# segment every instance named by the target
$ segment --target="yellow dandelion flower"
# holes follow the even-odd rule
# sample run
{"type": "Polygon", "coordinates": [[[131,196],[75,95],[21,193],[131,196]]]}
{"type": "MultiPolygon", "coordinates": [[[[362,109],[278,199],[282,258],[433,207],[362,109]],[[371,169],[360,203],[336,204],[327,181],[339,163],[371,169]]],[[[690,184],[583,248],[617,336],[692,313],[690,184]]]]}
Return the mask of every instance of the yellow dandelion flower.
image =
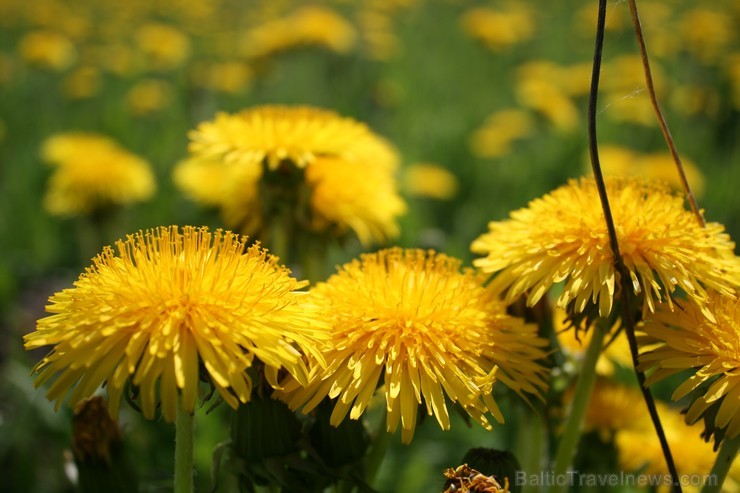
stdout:
{"type": "MultiPolygon", "coordinates": [[[[682,191],[682,185],[673,158],[669,152],[644,154],[616,145],[605,145],[600,147],[599,154],[603,173],[608,176],[640,176],[646,179],[664,182],[676,191],[682,191]]],[[[702,173],[692,160],[682,156],[681,158],[686,176],[695,196],[701,197],[704,187],[704,179],[702,173]]],[[[584,168],[591,171],[590,157],[586,154],[584,158],[584,168]]]]}
{"type": "Polygon", "coordinates": [[[584,431],[596,431],[604,441],[611,439],[616,431],[628,429],[650,430],[652,426],[646,405],[638,388],[614,382],[606,378],[598,378],[590,397],[584,420],[584,431]]]}
{"type": "Polygon", "coordinates": [[[355,42],[356,34],[354,27],[340,15],[328,8],[316,6],[302,8],[285,17],[272,20],[264,23],[252,29],[245,34],[242,43],[242,53],[249,58],[264,57],[296,47],[310,45],[323,46],[339,53],[345,53],[351,50],[355,42]]]}
{"type": "Polygon", "coordinates": [[[31,64],[60,71],[64,70],[73,65],[77,58],[77,51],[74,44],[64,35],[51,31],[35,31],[25,35],[20,41],[18,47],[19,55],[27,62],[31,64]]]}
{"type": "Polygon", "coordinates": [[[487,158],[494,158],[509,154],[514,141],[521,139],[529,135],[535,127],[534,119],[526,111],[515,109],[505,109],[494,113],[488,116],[482,126],[476,130],[471,137],[469,145],[472,153],[478,157],[487,158]]]}
{"type": "MultiPolygon", "coordinates": [[[[668,184],[675,190],[681,190],[682,186],[678,174],[674,160],[670,153],[665,152],[640,155],[634,166],[637,169],[642,170],[642,175],[648,179],[664,181],[668,184]]],[[[700,170],[694,162],[682,155],[681,161],[688,181],[695,196],[699,197],[703,194],[704,186],[704,179],[700,170]]]]}
{"type": "Polygon", "coordinates": [[[174,91],[171,85],[164,80],[149,79],[140,81],[130,89],[127,95],[128,106],[133,114],[141,116],[147,115],[155,112],[165,107],[169,101],[170,95],[174,91]]]}
{"type": "Polygon", "coordinates": [[[558,129],[564,131],[570,131],[578,125],[579,119],[579,111],[566,92],[561,89],[552,81],[540,78],[521,77],[516,87],[517,98],[521,104],[539,112],[551,122],[558,129]]]}
{"type": "Polygon", "coordinates": [[[156,69],[168,70],[178,67],[186,60],[190,53],[190,39],[186,34],[173,26],[157,23],[150,23],[139,27],[134,36],[139,49],[151,66],[156,69]]]}
{"type": "Polygon", "coordinates": [[[42,143],[41,150],[41,156],[43,160],[52,164],[59,164],[67,162],[79,156],[82,151],[94,153],[112,151],[118,147],[115,141],[105,136],[98,134],[82,132],[70,132],[68,133],[56,134],[48,138],[42,143]]]}
{"type": "Polygon", "coordinates": [[[728,436],[733,437],[740,435],[740,371],[740,305],[739,300],[711,291],[705,311],[690,303],[677,303],[679,309],[671,310],[664,306],[643,323],[642,329],[647,335],[644,342],[659,343],[658,347],[640,355],[640,366],[643,370],[654,369],[647,379],[650,384],[685,370],[693,370],[693,374],[677,387],[672,396],[675,401],[700,388],[701,396],[695,399],[689,408],[685,418],[688,423],[695,423],[713,404],[718,406],[714,423],[717,428],[726,428],[728,436]],[[705,316],[708,309],[710,317],[705,316]]]}
{"type": "Polygon", "coordinates": [[[405,203],[398,195],[394,176],[384,170],[366,170],[366,163],[341,160],[341,158],[326,157],[317,159],[306,169],[305,180],[312,190],[310,202],[314,212],[313,227],[318,230],[323,230],[336,225],[338,235],[343,234],[346,228],[352,229],[362,244],[369,244],[378,239],[382,240],[398,236],[399,230],[395,219],[407,209],[405,203]]]}
{"type": "Polygon", "coordinates": [[[249,86],[252,80],[253,76],[252,70],[245,63],[233,61],[223,62],[195,65],[194,70],[193,77],[196,83],[203,87],[210,89],[227,93],[238,94],[249,86]]]}
{"type": "Polygon", "coordinates": [[[452,173],[446,169],[433,163],[415,163],[407,167],[404,172],[403,179],[403,185],[408,194],[417,196],[434,198],[441,200],[448,200],[454,197],[458,191],[459,185],[457,177],[452,173]]]}
{"type": "MultiPolygon", "coordinates": [[[[567,324],[565,310],[557,308],[553,311],[553,329],[556,334],[561,350],[567,357],[578,360],[583,358],[593,333],[590,329],[585,331],[583,327],[576,329],[567,324]]],[[[631,368],[633,363],[630,347],[624,330],[612,342],[611,335],[607,337],[608,346],[603,349],[596,365],[596,374],[604,376],[614,375],[615,367],[631,368]]],[[[618,327],[612,327],[610,333],[614,334],[618,327]]]]}
{"type": "Polygon", "coordinates": [[[282,160],[288,160],[298,167],[303,168],[320,156],[326,156],[372,163],[377,167],[395,170],[398,160],[396,152],[388,142],[371,132],[367,126],[350,118],[344,118],[332,111],[305,106],[292,107],[268,105],[245,110],[235,114],[219,113],[214,120],[202,123],[188,135],[191,140],[189,151],[195,156],[221,158],[228,163],[241,164],[261,164],[264,159],[272,170],[276,169],[282,160]]]}
{"type": "Polygon", "coordinates": [[[233,225],[239,225],[247,231],[258,231],[262,223],[261,214],[255,212],[260,212],[261,208],[259,200],[259,181],[262,176],[262,169],[256,166],[231,166],[220,160],[211,160],[195,158],[191,158],[178,163],[173,173],[173,179],[176,185],[192,199],[207,206],[215,206],[220,208],[225,223],[233,225]]]}
{"type": "Polygon", "coordinates": [[[479,40],[492,50],[499,51],[531,38],[535,28],[534,18],[530,10],[513,3],[506,10],[496,10],[489,8],[481,7],[469,9],[462,15],[460,22],[465,32],[475,39],[479,40]]]}
{"type": "MultiPolygon", "coordinates": [[[[702,437],[703,425],[687,426],[680,411],[669,407],[662,403],[655,403],[677,469],[681,475],[709,475],[716,457],[712,444],[705,441],[702,437]]],[[[629,426],[617,430],[614,439],[618,452],[618,460],[624,471],[639,471],[645,474],[662,476],[669,474],[659,440],[649,421],[646,406],[640,405],[644,417],[641,421],[642,427],[629,426]]],[[[643,399],[636,390],[634,399],[643,399]]],[[[684,491],[699,491],[700,487],[693,490],[684,489],[684,491]]]]}
{"type": "Polygon", "coordinates": [[[67,98],[75,100],[85,99],[93,97],[99,93],[102,83],[102,78],[100,72],[97,68],[89,66],[83,66],[76,69],[67,76],[63,82],[62,91],[67,98]]]}
{"type": "Polygon", "coordinates": [[[678,24],[678,37],[683,43],[683,47],[692,54],[700,61],[709,64],[718,62],[726,52],[728,46],[732,43],[736,36],[736,28],[726,12],[721,10],[712,10],[701,8],[695,8],[684,13],[681,20],[678,24]]]}
{"type": "Polygon", "coordinates": [[[189,149],[194,160],[208,162],[220,161],[235,168],[243,187],[227,185],[220,205],[228,225],[252,231],[237,219],[248,217],[251,225],[259,223],[262,211],[246,207],[255,203],[255,195],[259,194],[257,183],[269,176],[285,181],[284,176],[303,173],[303,183],[310,188],[310,211],[297,211],[300,216],[310,216],[310,228],[321,231],[331,227],[341,233],[347,229],[352,229],[365,244],[398,235],[396,218],[405,211],[405,204],[398,194],[395,173],[399,163],[396,152],[388,142],[373,133],[363,124],[330,111],[307,107],[263,106],[233,114],[220,113],[214,121],[204,123],[190,133],[191,143],[189,149]]]}
{"type": "Polygon", "coordinates": [[[26,350],[52,345],[52,350],[34,369],[38,374],[35,384],[39,386],[56,376],[46,396],[59,407],[68,394],[70,406],[93,394],[102,383],[106,386],[112,415],[116,414],[128,380],[137,388],[142,410],[146,417],[153,418],[159,399],[165,420],[174,421],[179,391],[182,411],[193,412],[196,401],[201,361],[213,385],[232,407],[249,400],[253,384],[247,371],[258,358],[265,366],[265,375],[270,383],[277,384],[277,370],[284,368],[299,381],[306,382],[308,374],[301,350],[322,361],[318,343],[327,333],[314,318],[315,309],[305,301],[305,293],[294,292],[307,284],[291,278],[288,270],[258,245],[245,247],[246,238],[218,230],[214,234],[203,228],[171,226],[138,233],[116,243],[117,253],[107,246],[73,286],[51,296],[47,311],[53,314],[38,321],[36,331],[25,336],[26,350]]]}
{"type": "MultiPolygon", "coordinates": [[[[555,283],[566,282],[557,304],[563,309],[573,304],[574,313],[582,313],[590,303],[598,304],[599,314],[604,317],[610,314],[618,282],[603,213],[594,179],[575,180],[530,203],[528,207],[512,212],[509,219],[489,223],[489,230],[470,245],[474,253],[486,255],[473,263],[485,273],[496,273],[491,287],[506,294],[507,303],[525,294],[529,305],[534,305],[555,283]]],[[[622,257],[629,274],[634,293],[643,297],[643,313],[654,312],[657,300],[670,300],[678,288],[700,304],[708,299],[705,288],[714,288],[730,295],[738,284],[740,267],[733,254],[734,245],[719,223],[708,223],[703,229],[694,216],[684,208],[682,197],[671,192],[664,186],[631,178],[607,179],[607,189],[622,257]]]]}
{"type": "Polygon", "coordinates": [[[357,16],[358,22],[361,27],[363,40],[369,58],[382,61],[389,60],[396,56],[402,52],[402,43],[400,39],[394,31],[393,20],[393,12],[376,7],[377,8],[366,8],[358,11],[357,16]]]}
{"type": "Polygon", "coordinates": [[[118,146],[112,140],[93,134],[73,134],[59,134],[49,139],[42,147],[42,154],[55,168],[50,180],[44,200],[44,206],[53,215],[71,215],[88,213],[99,207],[113,204],[120,205],[146,200],[152,196],[156,187],[154,176],[148,163],[139,157],[118,146]]]}
{"type": "Polygon", "coordinates": [[[294,381],[287,381],[277,395],[293,409],[303,407],[303,412],[308,412],[327,396],[336,400],[330,423],[336,426],[349,414],[350,419],[360,419],[382,379],[387,411],[387,430],[393,433],[401,422],[403,443],[411,442],[416,424],[418,406],[423,402],[429,415],[434,415],[442,428],[446,430],[451,426],[446,401],[456,402],[485,428],[492,428],[485,415],[490,413],[498,422],[504,420],[491,394],[493,383],[498,380],[519,393],[539,394],[545,387],[545,369],[536,362],[544,357],[546,341],[538,337],[536,327],[508,315],[502,302],[483,287],[482,278],[470,269],[460,272],[460,261],[431,251],[394,248],[370,254],[346,264],[325,283],[321,283],[311,290],[310,295],[332,327],[331,345],[324,353],[328,369],[314,368],[309,385],[304,388],[294,381]]]}
{"type": "MultiPolygon", "coordinates": [[[[641,393],[637,387],[611,382],[603,379],[597,381],[590,399],[585,418],[585,429],[598,431],[604,441],[613,440],[617,450],[620,467],[627,472],[639,471],[644,474],[665,476],[669,474],[665,462],[664,455],[641,393]]],[[[704,475],[710,472],[716,456],[712,446],[701,437],[703,426],[687,426],[679,410],[672,408],[661,402],[655,402],[678,472],[682,475],[704,475]]]]}
{"type": "MultiPolygon", "coordinates": [[[[643,65],[639,56],[626,55],[618,57],[604,65],[602,78],[605,103],[605,115],[617,121],[623,121],[648,126],[655,126],[657,122],[648,93],[644,90],[645,82],[643,65]]],[[[654,83],[656,92],[659,98],[665,93],[665,76],[659,66],[653,64],[652,69],[654,83]]]]}

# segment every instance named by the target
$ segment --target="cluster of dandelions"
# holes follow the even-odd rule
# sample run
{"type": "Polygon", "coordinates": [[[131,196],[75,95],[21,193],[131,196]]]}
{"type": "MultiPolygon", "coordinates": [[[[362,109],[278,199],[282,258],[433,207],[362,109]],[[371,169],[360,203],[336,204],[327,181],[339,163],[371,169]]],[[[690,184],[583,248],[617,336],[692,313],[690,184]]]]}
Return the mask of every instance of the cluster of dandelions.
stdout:
{"type": "MultiPolygon", "coordinates": [[[[695,392],[685,418],[689,424],[714,415],[709,429],[723,429],[730,438],[740,435],[740,387],[736,375],[740,369],[740,319],[736,294],[740,281],[740,263],[734,253],[734,244],[719,223],[701,225],[695,216],[684,208],[682,198],[661,185],[634,178],[613,178],[606,182],[620,252],[630,278],[627,284],[642,307],[640,370],[651,370],[648,385],[691,368],[691,376],[676,389],[672,399],[677,400],[695,392]]],[[[511,214],[508,220],[489,223],[489,231],[473,241],[472,250],[484,256],[473,263],[483,271],[493,275],[489,287],[510,302],[524,295],[529,306],[536,304],[555,283],[565,283],[556,303],[570,316],[578,320],[583,313],[590,319],[611,316],[615,300],[623,295],[595,183],[590,179],[574,180],[511,214]]]]}
{"type": "Polygon", "coordinates": [[[445,430],[450,426],[446,400],[456,402],[486,428],[491,428],[485,414],[504,420],[491,394],[496,379],[517,391],[538,395],[546,387],[545,370],[537,361],[544,358],[546,341],[536,336],[536,327],[506,314],[504,305],[482,286],[481,279],[472,270],[460,271],[460,262],[440,254],[415,250],[389,249],[345,265],[339,273],[307,293],[296,291],[306,284],[296,280],[258,245],[246,248],[245,239],[228,232],[211,233],[206,229],[169,227],[132,235],[117,244],[118,255],[108,247],[72,287],[51,297],[48,309],[53,315],[39,320],[37,330],[26,337],[26,349],[52,345],[52,350],[37,366],[37,386],[53,379],[47,395],[59,405],[67,395],[72,405],[92,395],[104,382],[114,414],[128,385],[137,388],[143,414],[152,419],[159,401],[164,418],[172,422],[177,412],[178,392],[183,412],[193,413],[198,392],[199,364],[203,364],[208,381],[232,407],[249,401],[253,384],[247,370],[258,360],[263,365],[265,378],[294,409],[310,401],[306,412],[326,396],[337,399],[331,423],[339,424],[351,406],[350,418],[358,419],[369,403],[383,374],[388,413],[388,430],[393,431],[401,420],[404,442],[410,441],[416,424],[417,406],[423,402],[445,430]],[[278,382],[278,369],[286,369],[290,381],[278,382]]]}
{"type": "MultiPolygon", "coordinates": [[[[50,313],[26,339],[26,348],[53,347],[37,367],[37,386],[53,379],[48,395],[51,400],[78,402],[105,384],[114,413],[124,392],[134,388],[145,416],[152,418],[159,401],[165,420],[174,420],[179,393],[183,412],[193,413],[201,374],[232,407],[249,402],[254,384],[249,369],[258,363],[275,397],[308,414],[327,398],[335,404],[329,421],[336,426],[346,418],[360,419],[378,390],[385,399],[387,431],[394,432],[401,425],[403,442],[411,442],[421,404],[444,430],[450,427],[448,403],[455,403],[485,428],[504,418],[491,394],[497,380],[521,395],[540,396],[547,386],[547,341],[537,335],[538,328],[506,313],[506,306],[522,297],[533,307],[555,284],[565,283],[557,304],[572,318],[610,317],[622,287],[594,182],[576,179],[496,223],[472,244],[477,270],[461,268],[461,261],[433,252],[395,248],[361,256],[309,291],[263,249],[230,232],[170,227],[136,234],[103,251],[72,288],[51,297],[50,313]]],[[[191,132],[190,158],[176,167],[175,182],[198,201],[218,206],[229,225],[257,233],[285,216],[307,231],[354,232],[365,245],[397,235],[396,218],[405,207],[396,190],[397,155],[393,147],[359,122],[316,108],[267,106],[215,118],[191,132]]],[[[700,225],[676,194],[654,183],[624,178],[607,181],[618,241],[632,292],[640,301],[648,340],[654,350],[643,355],[642,366],[658,368],[650,379],[658,380],[688,366],[702,368],[676,391],[676,399],[703,385],[709,389],[689,408],[688,419],[694,422],[716,403],[716,425],[735,437],[740,429],[734,372],[738,367],[734,297],[740,274],[732,243],[720,224],[700,225]],[[702,328],[690,337],[684,337],[688,327],[702,328]]],[[[63,155],[64,145],[48,146],[49,154],[63,155]]]]}

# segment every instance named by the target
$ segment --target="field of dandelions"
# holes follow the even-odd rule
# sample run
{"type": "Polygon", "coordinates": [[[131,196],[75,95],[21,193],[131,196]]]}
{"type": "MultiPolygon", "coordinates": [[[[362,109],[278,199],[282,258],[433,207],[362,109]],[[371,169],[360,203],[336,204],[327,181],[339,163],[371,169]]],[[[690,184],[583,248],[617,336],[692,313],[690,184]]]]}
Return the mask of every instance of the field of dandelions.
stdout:
{"type": "MultiPolygon", "coordinates": [[[[175,436],[183,415],[195,414],[194,465],[175,473],[175,491],[191,491],[187,473],[193,472],[195,491],[291,491],[381,492],[504,491],[504,470],[513,492],[565,491],[546,483],[559,449],[591,333],[582,331],[595,318],[599,337],[620,323],[622,291],[612,269],[603,217],[590,168],[586,120],[598,1],[335,0],[183,1],[0,0],[0,490],[21,493],[173,491],[175,436]],[[473,447],[511,452],[488,473],[500,486],[458,477],[473,447]],[[568,265],[554,263],[561,240],[579,243],[577,223],[587,238],[568,265]],[[567,331],[567,315],[582,325],[567,331]],[[252,406],[248,419],[233,410],[252,406]]],[[[740,322],[733,298],[738,277],[732,240],[740,237],[740,34],[740,4],[735,0],[638,0],[659,100],[707,226],[696,226],[649,98],[627,0],[609,0],[597,113],[599,153],[619,231],[635,226],[620,247],[634,284],[633,307],[643,342],[656,349],[642,360],[679,474],[706,476],[715,464],[714,440],[732,443],[740,428],[740,322]],[[705,419],[717,427],[707,442],[701,437],[705,419]]],[[[670,491],[623,481],[604,487],[596,474],[665,476],[669,472],[636,379],[627,339],[622,331],[592,363],[593,388],[566,467],[580,472],[571,491],[670,491]]],[[[740,467],[732,466],[721,491],[740,491],[740,467]]]]}

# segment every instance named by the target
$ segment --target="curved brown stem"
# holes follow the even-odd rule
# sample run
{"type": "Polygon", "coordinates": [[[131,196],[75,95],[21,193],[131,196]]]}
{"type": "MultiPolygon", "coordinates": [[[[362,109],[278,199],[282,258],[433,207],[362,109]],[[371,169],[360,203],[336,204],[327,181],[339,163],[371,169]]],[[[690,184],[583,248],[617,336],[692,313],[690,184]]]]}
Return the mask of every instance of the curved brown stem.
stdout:
{"type": "Polygon", "coordinates": [[[683,165],[674,141],[657,99],[649,60],[641,24],[636,4],[636,0],[629,0],[628,2],[639,48],[643,68],[645,76],[645,80],[650,100],[663,135],[675,163],[686,199],[689,203],[691,209],[701,226],[705,227],[705,222],[687,179],[683,165]]]}

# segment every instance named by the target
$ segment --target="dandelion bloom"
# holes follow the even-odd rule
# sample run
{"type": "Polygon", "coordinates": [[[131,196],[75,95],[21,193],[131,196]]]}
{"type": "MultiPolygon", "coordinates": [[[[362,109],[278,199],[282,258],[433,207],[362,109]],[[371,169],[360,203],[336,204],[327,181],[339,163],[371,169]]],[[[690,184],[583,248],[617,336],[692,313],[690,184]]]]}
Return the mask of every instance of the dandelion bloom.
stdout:
{"type": "Polygon", "coordinates": [[[20,57],[31,64],[46,68],[62,71],[68,68],[74,64],[77,58],[77,49],[71,40],[67,37],[59,33],[52,31],[34,31],[25,35],[19,42],[18,49],[20,57]]]}
{"type": "Polygon", "coordinates": [[[353,26],[340,15],[328,8],[316,6],[312,6],[299,9],[285,17],[274,19],[257,26],[246,32],[241,43],[241,52],[248,58],[268,57],[281,52],[303,46],[321,46],[340,54],[349,52],[354,45],[357,35],[353,26]]]}
{"type": "MultiPolygon", "coordinates": [[[[492,282],[492,288],[505,293],[509,303],[526,293],[529,306],[534,305],[555,283],[566,282],[557,304],[563,309],[572,304],[576,313],[582,313],[590,303],[598,304],[600,317],[611,313],[616,288],[619,284],[602,209],[594,179],[575,180],[532,202],[525,208],[512,212],[508,220],[489,223],[489,230],[470,245],[474,252],[486,255],[473,263],[485,273],[497,273],[492,282]]],[[[712,288],[731,295],[739,277],[738,263],[733,253],[734,244],[719,223],[709,223],[702,228],[693,214],[684,208],[682,197],[671,192],[663,185],[629,178],[607,179],[607,189],[622,257],[629,274],[633,292],[643,297],[643,313],[654,312],[657,300],[670,301],[678,288],[700,304],[708,298],[705,288],[712,288]]]]}
{"type": "Polygon", "coordinates": [[[642,329],[647,335],[641,343],[657,343],[658,347],[640,355],[640,366],[643,370],[654,369],[653,373],[649,375],[647,383],[651,384],[667,377],[691,369],[693,374],[674,390],[672,397],[676,401],[694,392],[698,397],[694,399],[686,414],[686,422],[693,423],[713,406],[717,406],[714,424],[717,428],[727,428],[727,436],[734,437],[740,434],[740,355],[740,303],[736,299],[712,291],[704,311],[693,304],[680,302],[677,310],[671,310],[666,306],[660,306],[656,313],[643,323],[642,329]],[[712,317],[705,316],[707,309],[712,317]]]}
{"type": "Polygon", "coordinates": [[[424,402],[428,415],[434,415],[443,429],[449,429],[450,422],[446,401],[458,402],[466,412],[487,429],[492,428],[485,415],[489,413],[500,423],[503,417],[491,394],[493,384],[497,379],[520,394],[525,392],[537,395],[545,388],[545,369],[535,361],[545,357],[542,347],[548,343],[537,336],[536,327],[508,315],[502,302],[483,287],[481,278],[471,269],[460,272],[460,261],[431,251],[394,248],[366,255],[345,265],[325,283],[319,284],[309,292],[314,302],[323,309],[323,316],[332,325],[331,347],[324,353],[328,368],[314,367],[309,385],[304,388],[294,381],[287,381],[277,395],[293,409],[303,406],[303,412],[309,412],[327,396],[337,400],[330,421],[336,427],[349,412],[350,419],[359,419],[382,380],[387,410],[387,431],[394,432],[401,421],[403,443],[411,442],[416,424],[418,406],[424,402]]]}
{"type": "Polygon", "coordinates": [[[175,169],[176,184],[197,200],[205,194],[220,197],[218,203],[229,226],[242,228],[249,232],[260,223],[260,217],[277,208],[284,208],[291,200],[296,204],[292,216],[306,218],[302,225],[307,229],[319,232],[331,229],[342,235],[348,229],[353,230],[364,244],[397,236],[398,230],[396,219],[405,209],[405,204],[398,194],[395,173],[399,163],[396,152],[388,142],[373,133],[363,124],[330,111],[307,107],[263,106],[233,114],[220,113],[213,121],[203,123],[191,133],[190,158],[175,169]],[[204,186],[194,177],[207,173],[217,173],[220,161],[225,179],[219,188],[204,193],[204,186]]]}
{"type": "Polygon", "coordinates": [[[123,205],[148,199],[152,196],[156,188],[154,176],[148,163],[141,158],[120,147],[112,140],[97,134],[71,133],[56,135],[47,140],[42,147],[42,157],[55,167],[44,200],[44,207],[53,215],[70,215],[91,213],[94,209],[110,205],[123,205]]]}
{"type": "Polygon", "coordinates": [[[206,374],[223,399],[233,407],[249,400],[253,384],[247,371],[257,357],[264,365],[268,382],[277,384],[277,370],[284,368],[299,381],[307,382],[308,373],[301,350],[322,362],[319,343],[326,333],[314,319],[315,310],[305,302],[305,293],[294,292],[306,284],[290,277],[289,271],[257,244],[246,248],[245,239],[231,233],[200,228],[171,226],[138,233],[116,243],[118,255],[108,246],[71,288],[52,295],[47,311],[54,314],[38,320],[36,331],[24,337],[26,350],[51,345],[53,350],[33,369],[38,375],[35,385],[42,385],[57,375],[46,396],[59,406],[67,394],[71,405],[92,394],[105,382],[112,412],[115,416],[128,381],[138,389],[142,411],[148,419],[154,416],[157,401],[161,400],[163,417],[170,422],[175,418],[179,390],[183,412],[194,412],[200,373],[206,374]]]}

